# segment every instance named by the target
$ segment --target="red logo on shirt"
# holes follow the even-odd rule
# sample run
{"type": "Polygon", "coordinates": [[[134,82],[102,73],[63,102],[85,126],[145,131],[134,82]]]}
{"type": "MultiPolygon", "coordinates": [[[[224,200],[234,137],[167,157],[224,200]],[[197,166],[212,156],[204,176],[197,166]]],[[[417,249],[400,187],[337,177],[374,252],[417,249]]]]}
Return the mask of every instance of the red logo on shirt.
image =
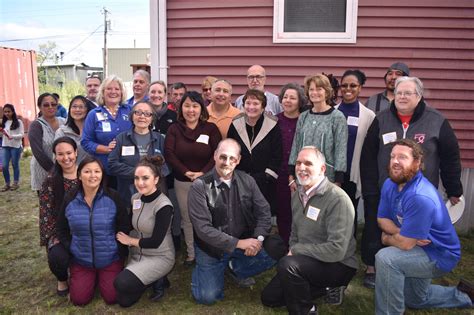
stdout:
{"type": "Polygon", "coordinates": [[[425,139],[425,136],[427,135],[423,134],[415,134],[414,136],[414,140],[419,144],[423,144],[425,139]]]}

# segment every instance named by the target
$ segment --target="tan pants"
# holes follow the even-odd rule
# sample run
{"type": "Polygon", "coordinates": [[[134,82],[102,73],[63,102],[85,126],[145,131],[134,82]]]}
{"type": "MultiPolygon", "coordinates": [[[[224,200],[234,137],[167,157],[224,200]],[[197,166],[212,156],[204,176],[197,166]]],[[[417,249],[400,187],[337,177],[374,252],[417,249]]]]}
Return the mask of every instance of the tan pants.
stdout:
{"type": "Polygon", "coordinates": [[[192,182],[184,182],[174,179],[174,186],[180,210],[181,216],[181,227],[184,232],[184,236],[187,249],[187,254],[188,258],[195,258],[193,243],[194,242],[193,233],[193,229],[192,224],[190,220],[188,209],[188,195],[192,182]]]}

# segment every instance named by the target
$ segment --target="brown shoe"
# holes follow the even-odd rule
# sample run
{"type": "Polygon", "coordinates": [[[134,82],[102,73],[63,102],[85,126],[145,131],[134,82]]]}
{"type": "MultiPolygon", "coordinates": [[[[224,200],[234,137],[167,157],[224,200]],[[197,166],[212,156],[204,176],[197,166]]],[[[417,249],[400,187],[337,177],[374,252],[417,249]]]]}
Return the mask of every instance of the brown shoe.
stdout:
{"type": "Polygon", "coordinates": [[[15,183],[10,187],[10,191],[11,189],[13,191],[18,189],[19,187],[20,186],[16,183],[15,183]]]}
{"type": "Polygon", "coordinates": [[[464,279],[461,278],[459,284],[457,285],[457,289],[462,292],[468,295],[471,300],[471,301],[474,305],[474,285],[470,282],[468,280],[464,279]]]}
{"type": "Polygon", "coordinates": [[[8,185],[5,185],[1,190],[0,188],[0,192],[5,192],[11,189],[12,188],[8,185]]]}

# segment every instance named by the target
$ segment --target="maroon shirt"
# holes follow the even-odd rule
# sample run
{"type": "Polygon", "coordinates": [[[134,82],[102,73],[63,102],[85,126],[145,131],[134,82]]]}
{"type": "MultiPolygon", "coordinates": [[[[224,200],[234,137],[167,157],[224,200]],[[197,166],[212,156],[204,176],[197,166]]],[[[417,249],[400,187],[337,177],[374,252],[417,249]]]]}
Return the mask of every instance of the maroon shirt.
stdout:
{"type": "Polygon", "coordinates": [[[222,137],[216,125],[208,122],[199,122],[195,129],[190,129],[183,122],[179,121],[169,127],[165,140],[165,161],[170,165],[173,170],[174,175],[177,180],[189,182],[191,180],[184,175],[187,171],[206,173],[211,170],[214,165],[213,155],[222,137]]]}

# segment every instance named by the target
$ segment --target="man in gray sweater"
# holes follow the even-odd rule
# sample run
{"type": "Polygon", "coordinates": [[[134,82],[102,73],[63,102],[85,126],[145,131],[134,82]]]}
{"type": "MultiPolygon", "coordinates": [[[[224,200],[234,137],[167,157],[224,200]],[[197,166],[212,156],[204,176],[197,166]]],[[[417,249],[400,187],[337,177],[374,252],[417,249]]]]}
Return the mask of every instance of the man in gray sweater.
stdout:
{"type": "Polygon", "coordinates": [[[353,233],[353,223],[355,212],[350,199],[344,191],[329,181],[325,175],[325,157],[316,147],[308,146],[302,148],[298,155],[295,165],[295,169],[298,182],[298,189],[292,196],[292,227],[288,253],[280,259],[277,268],[278,273],[264,289],[261,296],[262,304],[273,307],[286,305],[290,314],[317,314],[317,306],[312,302],[314,298],[326,294],[326,288],[338,288],[340,297],[336,304],[342,303],[343,288],[348,284],[357,271],[358,261],[355,255],[356,243],[353,233]]]}

